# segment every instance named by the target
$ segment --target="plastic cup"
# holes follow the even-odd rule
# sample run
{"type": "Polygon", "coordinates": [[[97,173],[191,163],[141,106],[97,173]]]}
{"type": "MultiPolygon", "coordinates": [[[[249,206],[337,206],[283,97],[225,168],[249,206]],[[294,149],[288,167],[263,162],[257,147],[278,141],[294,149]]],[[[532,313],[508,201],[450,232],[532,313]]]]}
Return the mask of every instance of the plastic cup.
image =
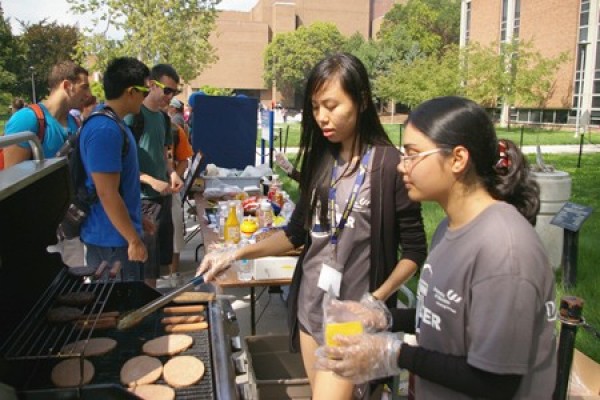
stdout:
{"type": "Polygon", "coordinates": [[[252,265],[250,261],[245,259],[238,262],[237,263],[237,275],[239,280],[242,281],[248,281],[252,279],[252,265]]]}

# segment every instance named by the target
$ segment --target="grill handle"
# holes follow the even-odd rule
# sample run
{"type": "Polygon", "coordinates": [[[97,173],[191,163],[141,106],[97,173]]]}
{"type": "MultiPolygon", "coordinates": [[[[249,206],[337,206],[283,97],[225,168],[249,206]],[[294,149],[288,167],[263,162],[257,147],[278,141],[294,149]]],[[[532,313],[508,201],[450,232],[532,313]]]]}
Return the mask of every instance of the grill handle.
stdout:
{"type": "Polygon", "coordinates": [[[35,133],[28,131],[24,132],[18,133],[12,135],[4,136],[0,137],[0,148],[8,147],[8,146],[21,143],[27,141],[29,142],[33,153],[34,159],[40,161],[44,161],[44,155],[41,144],[38,137],[35,133]]]}
{"type": "Polygon", "coordinates": [[[193,287],[202,284],[204,281],[203,275],[199,275],[190,280],[190,281],[181,287],[150,302],[131,313],[124,314],[119,320],[117,327],[120,330],[129,328],[141,321],[145,317],[163,306],[182,293],[187,291],[193,287]]]}

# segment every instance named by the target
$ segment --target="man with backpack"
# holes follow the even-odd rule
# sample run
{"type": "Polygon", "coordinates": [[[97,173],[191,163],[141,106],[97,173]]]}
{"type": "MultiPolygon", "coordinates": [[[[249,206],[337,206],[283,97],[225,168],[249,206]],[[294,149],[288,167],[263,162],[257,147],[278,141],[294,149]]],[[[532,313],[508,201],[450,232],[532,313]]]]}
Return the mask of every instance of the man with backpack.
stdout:
{"type": "Polygon", "coordinates": [[[172,193],[178,193],[184,184],[172,167],[172,163],[168,162],[167,151],[168,147],[172,145],[172,137],[168,115],[160,111],[167,106],[172,98],[178,93],[179,76],[173,67],[167,64],[158,64],[150,70],[150,92],[144,101],[140,112],[135,115],[126,117],[127,124],[131,127],[138,144],[138,154],[140,170],[140,180],[142,184],[143,207],[161,206],[157,217],[158,229],[157,235],[147,235],[145,241],[148,248],[148,260],[144,267],[144,279],[147,284],[155,288],[161,265],[168,265],[172,262],[173,248],[173,228],[171,210],[172,193]]]}
{"type": "MultiPolygon", "coordinates": [[[[32,104],[23,108],[11,116],[5,127],[5,136],[26,131],[36,133],[42,145],[44,157],[54,157],[69,135],[75,134],[79,126],[74,117],[69,114],[69,110],[73,108],[80,108],[91,94],[88,78],[88,73],[85,69],[71,61],[65,61],[54,65],[48,76],[48,84],[51,92],[46,99],[37,104],[32,104]]],[[[20,162],[32,158],[32,151],[29,143],[25,142],[6,147],[3,151],[4,167],[7,168],[20,162]]]]}
{"type": "Polygon", "coordinates": [[[92,203],[87,217],[81,227],[81,239],[87,248],[86,257],[88,266],[98,267],[104,260],[112,266],[117,261],[121,262],[123,280],[143,280],[143,263],[147,258],[147,251],[142,239],[142,221],[140,175],[137,150],[133,134],[123,121],[124,115],[139,113],[142,102],[149,92],[148,83],[149,69],[138,59],[127,57],[113,59],[109,64],[103,78],[106,101],[104,105],[99,105],[82,126],[78,144],[82,163],[87,175],[85,187],[89,193],[95,193],[98,201],[92,203]]]}

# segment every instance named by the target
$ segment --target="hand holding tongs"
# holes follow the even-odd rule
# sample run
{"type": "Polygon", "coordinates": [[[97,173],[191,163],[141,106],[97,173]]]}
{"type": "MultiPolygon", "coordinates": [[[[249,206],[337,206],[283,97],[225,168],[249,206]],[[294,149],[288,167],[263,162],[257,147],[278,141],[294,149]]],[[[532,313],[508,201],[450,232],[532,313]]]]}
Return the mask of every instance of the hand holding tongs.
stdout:
{"type": "Polygon", "coordinates": [[[137,310],[123,314],[119,319],[117,325],[117,329],[121,330],[130,328],[143,320],[146,316],[160,308],[182,293],[187,291],[194,286],[202,284],[204,281],[203,275],[199,275],[190,280],[190,281],[181,287],[150,302],[137,310]]]}

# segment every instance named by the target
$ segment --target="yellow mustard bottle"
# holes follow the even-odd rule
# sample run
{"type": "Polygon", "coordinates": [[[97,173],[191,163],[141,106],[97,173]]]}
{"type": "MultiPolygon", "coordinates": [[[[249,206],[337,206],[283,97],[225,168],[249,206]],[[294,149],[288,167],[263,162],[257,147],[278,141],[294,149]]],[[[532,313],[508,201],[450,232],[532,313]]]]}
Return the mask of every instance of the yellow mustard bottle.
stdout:
{"type": "Polygon", "coordinates": [[[237,217],[237,212],[235,203],[231,202],[229,206],[229,213],[227,218],[225,222],[224,237],[226,243],[230,243],[237,244],[240,240],[240,226],[239,221],[237,217]]]}

